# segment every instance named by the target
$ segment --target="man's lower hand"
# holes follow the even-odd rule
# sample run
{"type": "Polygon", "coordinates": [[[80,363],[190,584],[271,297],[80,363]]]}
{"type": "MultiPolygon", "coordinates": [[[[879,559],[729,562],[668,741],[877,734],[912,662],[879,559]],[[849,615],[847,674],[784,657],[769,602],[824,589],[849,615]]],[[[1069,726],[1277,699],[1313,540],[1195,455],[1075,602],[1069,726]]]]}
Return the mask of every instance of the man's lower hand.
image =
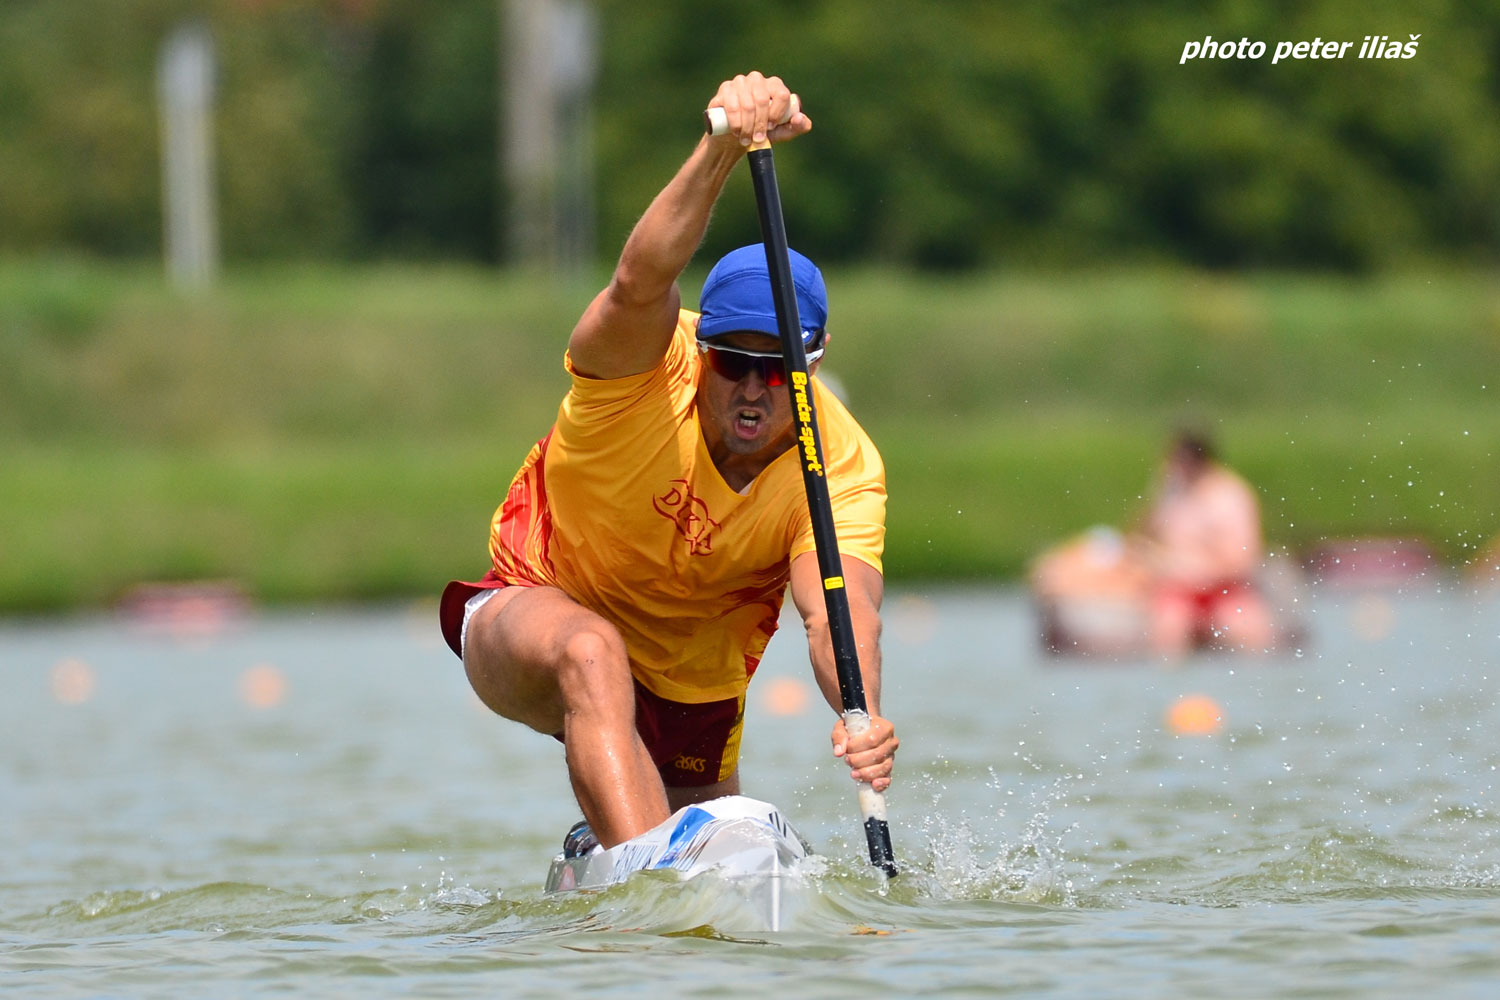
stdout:
{"type": "Polygon", "coordinates": [[[851,776],[857,781],[870,783],[875,791],[882,792],[890,786],[895,754],[900,745],[892,723],[883,717],[871,715],[867,730],[857,734],[850,734],[842,717],[835,723],[832,733],[833,756],[843,758],[851,767],[851,776]]]}

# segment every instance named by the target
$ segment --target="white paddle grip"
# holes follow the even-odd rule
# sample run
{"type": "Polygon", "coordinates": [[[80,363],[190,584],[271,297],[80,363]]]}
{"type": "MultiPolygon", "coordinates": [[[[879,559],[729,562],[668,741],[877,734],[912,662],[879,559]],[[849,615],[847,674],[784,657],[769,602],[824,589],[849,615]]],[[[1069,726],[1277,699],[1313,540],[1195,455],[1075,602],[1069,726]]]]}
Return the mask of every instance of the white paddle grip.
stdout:
{"type": "MultiPolygon", "coordinates": [[[[872,818],[882,821],[886,821],[885,795],[881,792],[877,792],[871,783],[860,781],[856,787],[862,815],[866,819],[872,818]]],[[[847,712],[842,716],[847,734],[852,736],[866,732],[870,727],[870,716],[865,712],[856,710],[847,712]]]]}
{"type": "MultiPolygon", "coordinates": [[[[727,133],[729,126],[726,112],[721,106],[708,107],[704,112],[707,132],[713,136],[720,136],[727,133]]],[[[793,93],[786,116],[780,119],[776,124],[784,124],[801,109],[799,99],[793,93]]]]}

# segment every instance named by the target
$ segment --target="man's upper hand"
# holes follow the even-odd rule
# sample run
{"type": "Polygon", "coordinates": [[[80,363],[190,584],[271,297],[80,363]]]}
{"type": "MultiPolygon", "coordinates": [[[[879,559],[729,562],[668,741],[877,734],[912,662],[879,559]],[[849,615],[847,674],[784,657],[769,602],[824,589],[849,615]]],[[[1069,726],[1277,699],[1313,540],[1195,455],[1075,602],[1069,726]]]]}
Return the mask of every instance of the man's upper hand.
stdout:
{"type": "Polygon", "coordinates": [[[794,111],[794,95],[778,76],[765,77],[756,70],[724,82],[708,107],[723,107],[728,124],[725,141],[736,140],[743,146],[762,143],[768,139],[773,143],[787,140],[805,133],[813,127],[810,118],[798,109],[794,111]]]}

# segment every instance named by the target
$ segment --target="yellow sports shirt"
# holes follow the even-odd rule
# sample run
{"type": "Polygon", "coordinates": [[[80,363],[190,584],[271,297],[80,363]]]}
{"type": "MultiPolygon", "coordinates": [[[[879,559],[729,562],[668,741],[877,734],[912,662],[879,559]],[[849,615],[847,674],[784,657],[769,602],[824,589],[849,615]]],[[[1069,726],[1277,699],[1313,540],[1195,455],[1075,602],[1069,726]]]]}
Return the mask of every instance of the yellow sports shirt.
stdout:
{"type": "MultiPolygon", "coordinates": [[[[551,432],[533,447],[492,521],[490,543],[494,573],[507,583],[555,585],[620,628],[635,677],[649,690],[672,701],[699,703],[741,696],[777,626],[792,558],[815,549],[796,447],[776,458],[740,495],[723,482],[702,438],[695,398],[702,365],[694,336],[697,314],[684,309],[664,359],[655,370],[618,379],[580,377],[565,360],[573,381],[551,432]]],[[[886,495],[883,464],[873,444],[838,399],[816,379],[812,380],[840,553],[881,569],[886,495]]]]}

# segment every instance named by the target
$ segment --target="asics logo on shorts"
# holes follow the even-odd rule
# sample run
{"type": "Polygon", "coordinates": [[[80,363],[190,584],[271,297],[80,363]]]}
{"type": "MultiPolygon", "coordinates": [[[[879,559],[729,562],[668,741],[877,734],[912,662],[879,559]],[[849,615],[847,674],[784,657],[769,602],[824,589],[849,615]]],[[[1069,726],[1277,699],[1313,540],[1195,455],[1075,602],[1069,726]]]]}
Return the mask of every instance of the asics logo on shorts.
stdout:
{"type": "Polygon", "coordinates": [[[692,757],[685,755],[679,755],[673,762],[674,767],[680,770],[690,771],[696,773],[702,773],[706,770],[707,762],[705,758],[701,757],[692,757]]]}

